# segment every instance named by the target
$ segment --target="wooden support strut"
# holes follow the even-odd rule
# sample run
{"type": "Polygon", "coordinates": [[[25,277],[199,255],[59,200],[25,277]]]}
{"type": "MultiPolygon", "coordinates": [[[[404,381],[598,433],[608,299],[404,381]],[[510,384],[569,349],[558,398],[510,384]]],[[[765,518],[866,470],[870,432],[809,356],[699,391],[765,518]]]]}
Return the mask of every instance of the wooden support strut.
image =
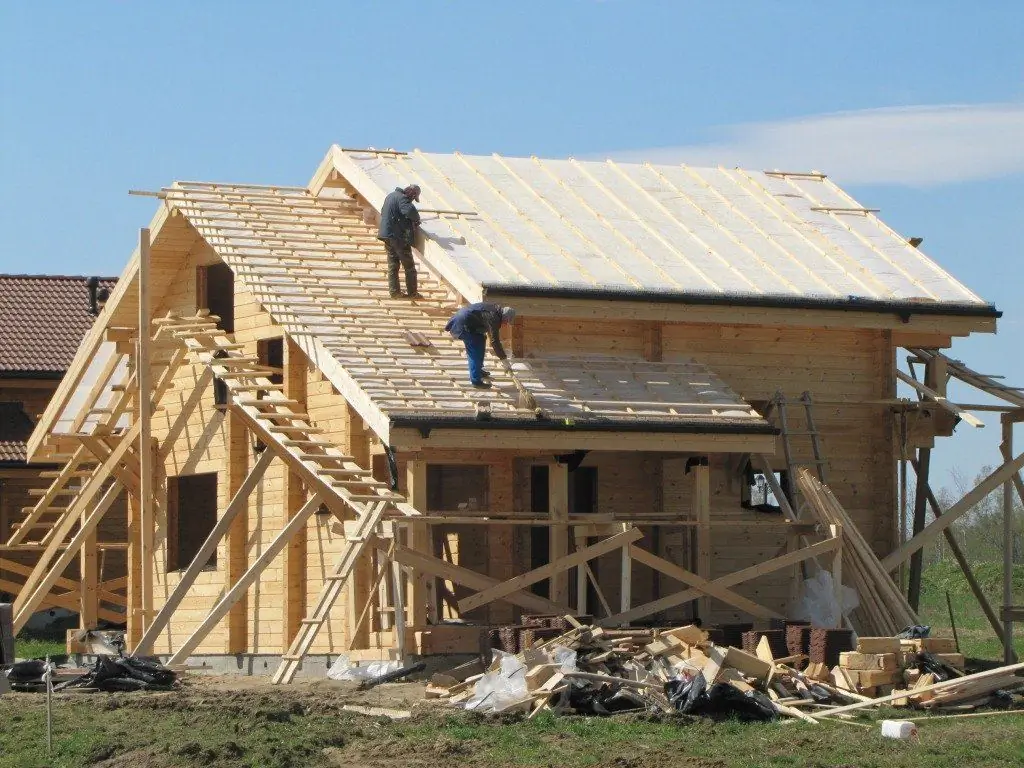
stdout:
{"type": "MultiPolygon", "coordinates": [[[[838,546],[838,542],[829,539],[719,578],[709,583],[716,586],[729,587],[790,566],[816,556],[832,551],[838,546]]],[[[599,626],[614,626],[622,624],[657,613],[693,599],[702,593],[702,589],[693,588],[669,595],[634,608],[629,611],[609,617],[598,622],[599,626]]]]}
{"type": "Polygon", "coordinates": [[[220,600],[184,643],[177,649],[168,662],[171,665],[183,663],[193,651],[245,593],[294,536],[317,510],[322,502],[320,495],[314,495],[295,516],[291,518],[278,534],[264,549],[245,573],[220,600]]]}
{"type": "MultiPolygon", "coordinates": [[[[431,573],[439,577],[478,591],[486,590],[501,585],[498,580],[463,567],[454,565],[438,558],[427,556],[404,547],[396,546],[392,555],[393,559],[409,567],[431,573]]],[[[501,598],[535,613],[563,613],[570,612],[562,605],[520,589],[501,598]]],[[[376,547],[386,551],[386,544],[377,541],[376,547]]]]}
{"type": "Polygon", "coordinates": [[[629,545],[643,537],[643,533],[638,528],[631,528],[623,532],[609,537],[598,543],[591,545],[544,565],[500,583],[496,586],[477,593],[458,602],[459,611],[464,613],[523,589],[533,584],[582,564],[596,557],[629,545]]]}
{"type": "Polygon", "coordinates": [[[1008,460],[994,471],[951,507],[939,518],[926,527],[922,532],[909,540],[901,547],[882,560],[882,565],[888,573],[894,570],[914,553],[928,544],[938,535],[971,509],[995,489],[1007,481],[1024,466],[1024,452],[1012,460],[1008,460]]]}
{"type": "Polygon", "coordinates": [[[198,576],[203,570],[221,540],[230,529],[236,516],[247,508],[248,498],[259,483],[275,457],[272,452],[264,451],[244,480],[186,570],[182,575],[175,588],[151,623],[147,624],[145,633],[133,652],[135,656],[151,654],[156,639],[166,626],[198,576]]]}

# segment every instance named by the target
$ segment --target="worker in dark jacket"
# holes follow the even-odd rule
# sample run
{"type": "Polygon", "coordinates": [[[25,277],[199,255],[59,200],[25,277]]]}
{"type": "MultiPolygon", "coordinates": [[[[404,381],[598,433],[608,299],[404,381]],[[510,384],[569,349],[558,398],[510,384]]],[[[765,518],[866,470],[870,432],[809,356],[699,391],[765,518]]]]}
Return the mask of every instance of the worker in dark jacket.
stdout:
{"type": "Polygon", "coordinates": [[[412,201],[419,201],[420,187],[416,185],[411,185],[404,188],[397,188],[386,197],[382,206],[378,238],[384,241],[388,259],[388,280],[390,296],[396,298],[401,296],[398,274],[399,263],[403,267],[407,294],[411,298],[418,298],[417,285],[417,273],[411,250],[420,221],[420,216],[412,201]]]}
{"type": "Polygon", "coordinates": [[[487,337],[490,336],[492,350],[496,357],[503,360],[507,357],[500,340],[500,327],[504,324],[509,324],[514,320],[515,312],[513,308],[492,303],[481,302],[469,305],[458,310],[446,324],[445,328],[454,338],[463,340],[467,353],[470,381],[474,387],[489,388],[493,385],[485,379],[490,375],[483,367],[487,337]]]}

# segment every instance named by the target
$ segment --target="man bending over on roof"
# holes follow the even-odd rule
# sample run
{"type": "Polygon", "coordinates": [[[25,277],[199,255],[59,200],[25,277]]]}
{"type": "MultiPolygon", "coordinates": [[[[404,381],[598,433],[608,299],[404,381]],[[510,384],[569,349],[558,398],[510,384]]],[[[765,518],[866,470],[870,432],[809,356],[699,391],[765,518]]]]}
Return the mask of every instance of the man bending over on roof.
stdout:
{"type": "Polygon", "coordinates": [[[502,361],[507,357],[500,340],[500,327],[504,324],[511,324],[515,316],[514,308],[483,302],[469,305],[458,310],[446,324],[445,328],[454,338],[463,340],[467,353],[470,381],[473,386],[479,388],[491,388],[491,383],[485,379],[491,375],[483,367],[487,337],[490,336],[492,352],[502,361]]]}
{"type": "Polygon", "coordinates": [[[420,223],[420,216],[412,201],[419,201],[420,187],[416,185],[411,185],[404,188],[397,188],[387,195],[382,206],[378,238],[384,241],[388,259],[388,278],[390,297],[396,298],[401,296],[398,274],[399,263],[403,267],[407,294],[411,298],[418,298],[417,285],[417,273],[411,250],[411,246],[420,223]]]}

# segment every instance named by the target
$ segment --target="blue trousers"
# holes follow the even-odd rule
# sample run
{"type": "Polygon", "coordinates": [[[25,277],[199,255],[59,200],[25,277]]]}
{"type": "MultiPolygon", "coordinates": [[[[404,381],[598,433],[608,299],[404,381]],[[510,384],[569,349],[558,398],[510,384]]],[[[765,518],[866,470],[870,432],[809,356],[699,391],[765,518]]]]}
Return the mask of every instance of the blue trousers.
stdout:
{"type": "Polygon", "coordinates": [[[482,373],[486,347],[487,336],[483,334],[472,334],[468,333],[460,337],[465,346],[468,360],[469,375],[471,383],[480,383],[483,379],[482,373]]]}

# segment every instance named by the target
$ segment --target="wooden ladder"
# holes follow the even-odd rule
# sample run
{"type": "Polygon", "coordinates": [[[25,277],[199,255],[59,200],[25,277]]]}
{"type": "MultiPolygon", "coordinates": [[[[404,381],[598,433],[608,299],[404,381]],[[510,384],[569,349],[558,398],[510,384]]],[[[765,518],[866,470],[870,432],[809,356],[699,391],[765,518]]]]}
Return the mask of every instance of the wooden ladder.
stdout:
{"type": "Polygon", "coordinates": [[[99,465],[89,451],[83,446],[79,446],[60,469],[43,475],[54,478],[46,489],[33,489],[29,493],[41,495],[33,506],[22,508],[23,520],[11,525],[11,534],[6,544],[11,547],[21,545],[37,545],[44,542],[38,531],[49,531],[67,509],[71,501],[78,493],[80,489],[98,469],[99,465]]]}
{"type": "MultiPolygon", "coordinates": [[[[168,333],[188,350],[194,359],[208,367],[227,394],[228,403],[243,419],[250,430],[294,471],[301,476],[312,492],[320,496],[339,519],[345,520],[345,513],[355,514],[357,522],[355,535],[348,537],[336,566],[328,577],[312,610],[302,621],[298,631],[273,678],[273,683],[287,683],[292,680],[305,653],[309,650],[360,557],[387,513],[411,516],[418,514],[400,494],[395,493],[331,442],[318,436],[322,431],[312,424],[308,415],[298,410],[299,403],[285,396],[282,385],[270,382],[271,370],[240,350],[216,325],[214,317],[199,315],[187,318],[170,316],[156,323],[165,325],[168,333]]],[[[218,604],[210,616],[229,607],[218,604]]],[[[175,658],[182,656],[182,648],[175,653],[175,658]]]]}
{"type": "Polygon", "coordinates": [[[799,491],[796,481],[798,467],[805,466],[813,467],[818,479],[822,484],[826,484],[826,478],[828,461],[823,457],[819,432],[816,427],[813,400],[810,391],[804,391],[798,401],[804,407],[806,430],[792,431],[789,426],[788,402],[784,393],[779,389],[769,402],[763,415],[765,419],[770,418],[773,412],[778,414],[778,424],[782,441],[787,470],[789,491],[794,495],[793,510],[797,519],[801,519],[803,509],[807,507],[807,502],[799,491]],[[810,438],[813,458],[804,460],[794,459],[791,437],[805,436],[810,438]]]}

